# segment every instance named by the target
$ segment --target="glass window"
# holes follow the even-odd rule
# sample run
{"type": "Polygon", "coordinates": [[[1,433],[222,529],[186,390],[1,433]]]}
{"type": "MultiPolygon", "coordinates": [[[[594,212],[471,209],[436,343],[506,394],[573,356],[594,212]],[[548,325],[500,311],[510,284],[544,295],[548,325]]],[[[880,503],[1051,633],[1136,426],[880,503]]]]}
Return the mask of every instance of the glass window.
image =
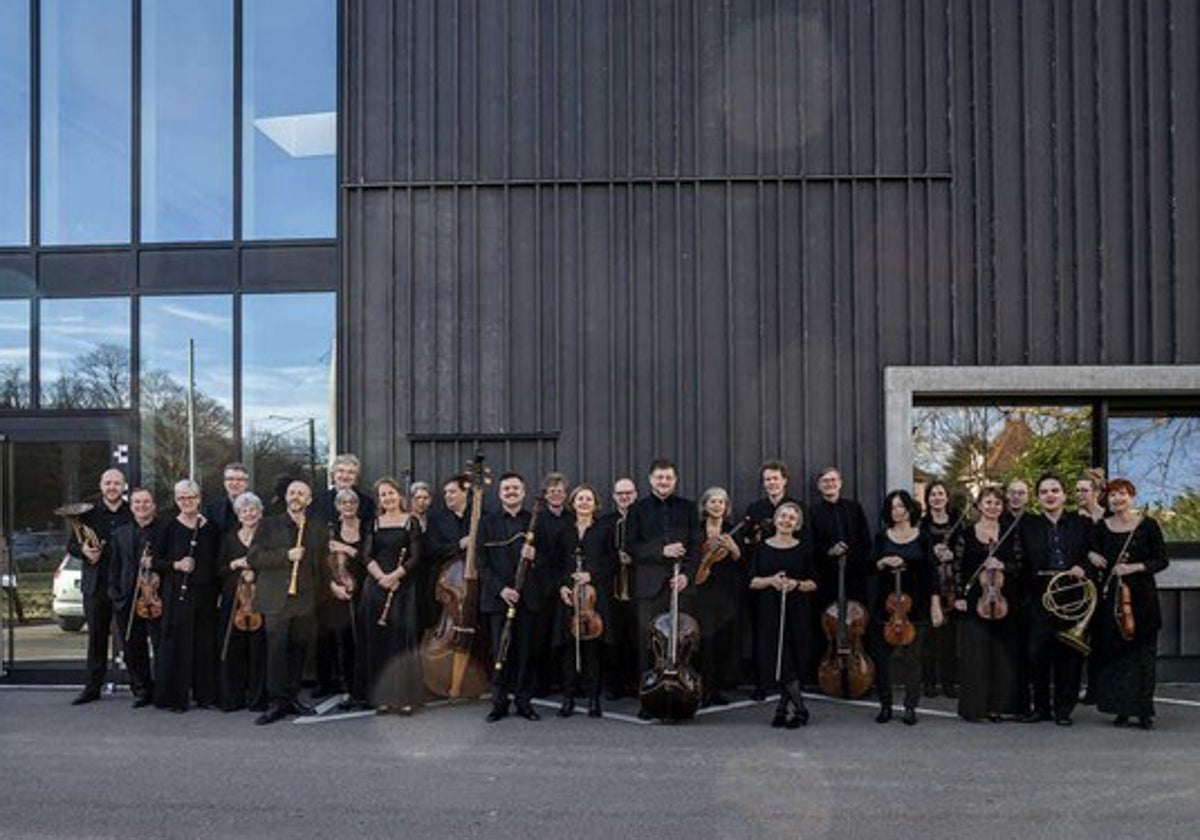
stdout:
{"type": "Polygon", "coordinates": [[[228,2],[198,3],[193,0],[159,0],[142,4],[141,125],[141,239],[146,242],[232,240],[233,48],[232,4],[228,2]]]}
{"type": "Polygon", "coordinates": [[[0,300],[0,408],[28,408],[30,404],[30,302],[26,300],[0,300]]]}
{"type": "Polygon", "coordinates": [[[331,238],[335,235],[336,163],[336,8],[333,0],[249,0],[244,4],[243,137],[243,239],[299,238],[331,238]]]}
{"type": "Polygon", "coordinates": [[[169,499],[172,483],[188,475],[189,460],[187,403],[189,340],[194,345],[194,405],[196,472],[193,477],[201,482],[205,497],[222,492],[222,467],[233,459],[233,334],[232,297],[227,295],[140,298],[139,404],[141,420],[141,470],[143,483],[162,500],[169,499]]]}
{"type": "Polygon", "coordinates": [[[130,407],[130,303],[128,298],[91,298],[87,299],[45,299],[40,304],[40,341],[39,364],[42,407],[47,408],[80,409],[114,409],[130,407]]]}
{"type": "Polygon", "coordinates": [[[1044,471],[1054,471],[1064,476],[1075,476],[1090,464],[1092,452],[1091,406],[992,405],[913,407],[914,485],[922,496],[924,486],[934,480],[945,481],[951,488],[957,506],[987,483],[1007,483],[1010,479],[1021,478],[1032,484],[1044,471]]]}
{"type": "Polygon", "coordinates": [[[131,35],[130,0],[45,0],[41,3],[40,108],[40,228],[44,245],[123,243],[129,241],[131,205],[131,35]]]}
{"type": "Polygon", "coordinates": [[[27,0],[0,3],[0,196],[5,197],[0,203],[0,246],[21,246],[29,244],[30,170],[29,12],[27,0]]]}
{"type": "Polygon", "coordinates": [[[1109,476],[1128,478],[1138,488],[1137,505],[1158,520],[1168,541],[1200,542],[1200,416],[1148,413],[1136,416],[1110,416],[1108,430],[1109,476]]]}
{"type": "Polygon", "coordinates": [[[268,502],[273,496],[277,477],[283,476],[311,478],[317,488],[325,486],[325,470],[331,441],[332,407],[335,403],[334,386],[335,294],[329,293],[245,295],[242,299],[243,459],[250,468],[256,491],[268,502]]]}

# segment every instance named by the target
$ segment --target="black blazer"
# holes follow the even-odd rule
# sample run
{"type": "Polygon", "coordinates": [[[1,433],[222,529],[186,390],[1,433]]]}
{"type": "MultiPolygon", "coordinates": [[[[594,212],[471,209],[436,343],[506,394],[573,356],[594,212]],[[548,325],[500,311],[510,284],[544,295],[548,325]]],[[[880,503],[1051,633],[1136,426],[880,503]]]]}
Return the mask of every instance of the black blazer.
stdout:
{"type": "Polygon", "coordinates": [[[320,583],[320,566],[328,546],[328,530],[326,524],[312,517],[305,518],[302,542],[305,552],[297,571],[298,594],[293,598],[287,594],[292,572],[292,563],[287,557],[287,552],[297,544],[297,526],[286,513],[265,519],[259,527],[252,541],[247,558],[248,565],[257,573],[257,592],[259,609],[268,617],[305,615],[314,612],[316,591],[320,583]]]}

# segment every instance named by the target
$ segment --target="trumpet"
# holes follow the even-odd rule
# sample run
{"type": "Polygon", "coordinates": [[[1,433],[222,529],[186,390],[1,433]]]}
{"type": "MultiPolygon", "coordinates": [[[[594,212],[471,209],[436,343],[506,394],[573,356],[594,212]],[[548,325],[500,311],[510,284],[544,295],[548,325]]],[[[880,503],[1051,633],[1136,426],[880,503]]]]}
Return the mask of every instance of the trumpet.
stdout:
{"type": "Polygon", "coordinates": [[[1068,570],[1052,574],[1042,597],[1042,605],[1046,612],[1064,621],[1075,623],[1070,629],[1057,631],[1057,639],[1085,657],[1092,652],[1086,637],[1087,627],[1098,601],[1097,587],[1089,578],[1077,579],[1068,570]]]}
{"type": "MultiPolygon", "coordinates": [[[[298,570],[301,560],[291,560],[292,565],[291,574],[287,591],[287,596],[293,598],[298,597],[298,570]]],[[[306,520],[303,515],[299,518],[296,540],[294,548],[303,548],[303,536],[306,520]]]]}
{"type": "Polygon", "coordinates": [[[629,556],[625,550],[625,528],[626,518],[623,514],[616,523],[616,529],[619,565],[616,583],[613,596],[616,601],[627,602],[631,600],[630,589],[630,564],[624,561],[629,556]]]}

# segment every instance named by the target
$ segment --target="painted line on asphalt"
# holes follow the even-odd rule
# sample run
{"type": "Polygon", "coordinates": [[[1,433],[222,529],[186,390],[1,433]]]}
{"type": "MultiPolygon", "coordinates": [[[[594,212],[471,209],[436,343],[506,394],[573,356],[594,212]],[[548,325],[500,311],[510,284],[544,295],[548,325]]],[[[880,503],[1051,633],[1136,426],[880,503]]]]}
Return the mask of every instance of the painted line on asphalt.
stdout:
{"type": "MultiPolygon", "coordinates": [[[[602,711],[602,719],[614,720],[619,722],[640,725],[648,725],[656,722],[642,720],[635,716],[626,714],[608,711],[602,711]]],[[[532,698],[531,704],[550,709],[557,709],[561,703],[546,699],[532,698]]],[[[580,712],[577,716],[585,716],[584,712],[580,712]]]]}
{"type": "Polygon", "coordinates": [[[1200,708],[1200,701],[1169,698],[1155,697],[1154,702],[1159,703],[1196,708],[1200,708]]]}
{"type": "Polygon", "coordinates": [[[366,717],[373,717],[377,715],[376,710],[362,710],[364,711],[347,712],[343,713],[298,717],[292,721],[294,725],[311,725],[349,720],[366,717]]]}

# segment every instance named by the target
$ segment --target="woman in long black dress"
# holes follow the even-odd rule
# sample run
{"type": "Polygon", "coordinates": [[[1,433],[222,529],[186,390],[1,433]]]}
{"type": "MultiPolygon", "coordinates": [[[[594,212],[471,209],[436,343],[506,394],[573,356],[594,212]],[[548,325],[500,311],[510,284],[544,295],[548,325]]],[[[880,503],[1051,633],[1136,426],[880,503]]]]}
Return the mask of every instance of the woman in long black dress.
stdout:
{"type": "Polygon", "coordinates": [[[356,670],[357,611],[365,570],[360,553],[366,530],[359,516],[360,497],[352,488],[342,488],[334,496],[335,517],[328,525],[328,544],[321,572],[322,581],[317,600],[318,619],[317,625],[326,636],[324,644],[318,646],[318,683],[325,686],[325,694],[349,693],[352,700],[358,700],[356,670]]]}
{"type": "Polygon", "coordinates": [[[240,585],[254,586],[255,574],[249,567],[247,560],[248,551],[263,516],[263,503],[255,493],[247,492],[239,495],[232,503],[240,527],[224,536],[222,542],[218,562],[219,573],[223,580],[222,593],[222,626],[224,630],[220,668],[220,708],[226,712],[247,708],[253,711],[265,711],[267,706],[266,675],[266,634],[264,625],[253,631],[238,630],[233,624],[233,617],[240,585]]]}
{"type": "Polygon", "coordinates": [[[903,723],[913,726],[917,721],[916,711],[921,691],[921,661],[929,623],[939,628],[943,619],[940,602],[934,584],[932,552],[928,538],[916,524],[921,511],[912,496],[904,490],[894,490],[885,497],[881,513],[882,531],[875,537],[875,569],[879,577],[873,619],[878,692],[881,706],[876,722],[885,723],[892,719],[893,685],[900,682],[905,688],[903,723]],[[915,638],[907,644],[890,644],[884,631],[890,616],[887,606],[888,595],[895,593],[898,574],[901,593],[911,598],[911,609],[906,617],[915,630],[915,638]]]}
{"type": "Polygon", "coordinates": [[[179,514],[163,525],[157,537],[152,567],[162,581],[163,614],[161,620],[161,638],[156,661],[155,706],[179,712],[187,711],[193,696],[198,706],[209,707],[217,703],[218,610],[217,554],[219,537],[215,527],[200,514],[200,487],[193,481],[186,479],[175,484],[173,493],[179,514]]]}
{"type": "Polygon", "coordinates": [[[1001,530],[1001,518],[1005,508],[1005,497],[999,487],[983,488],[976,505],[980,517],[974,524],[959,529],[954,539],[956,591],[955,609],[962,617],[959,644],[959,684],[958,715],[966,720],[975,721],[986,718],[996,722],[1007,716],[1022,716],[1019,664],[1021,635],[1016,602],[1013,596],[1022,573],[1023,551],[1016,529],[1010,525],[1001,530]],[[994,592],[1006,598],[1008,610],[1004,617],[986,618],[980,615],[978,605],[984,592],[994,592]],[[1004,580],[1002,586],[993,587],[992,572],[1000,573],[1004,580]]]}
{"type": "Polygon", "coordinates": [[[699,661],[705,695],[701,706],[725,705],[729,702],[721,691],[736,688],[740,667],[740,641],[738,612],[740,593],[746,584],[741,566],[742,548],[731,533],[732,527],[729,516],[732,509],[727,491],[720,487],[711,487],[703,493],[698,503],[704,538],[697,555],[703,558],[709,551],[724,550],[727,558],[710,566],[710,574],[705,582],[696,581],[695,593],[697,617],[701,632],[699,661]]]}
{"type": "Polygon", "coordinates": [[[1106,572],[1106,583],[1093,622],[1094,642],[1102,652],[1097,675],[1096,699],[1098,711],[1115,715],[1114,725],[1125,726],[1133,715],[1143,729],[1153,729],[1156,655],[1157,641],[1162,622],[1157,590],[1154,576],[1169,566],[1161,527],[1152,517],[1137,514],[1133,506],[1137,490],[1129,480],[1117,478],[1108,483],[1108,504],[1113,516],[1096,523],[1092,535],[1089,557],[1094,565],[1106,572]],[[1128,587],[1128,606],[1132,611],[1133,631],[1127,639],[1118,625],[1121,600],[1120,583],[1128,587]]]}
{"type": "Polygon", "coordinates": [[[756,619],[755,646],[757,673],[772,680],[781,695],[771,723],[772,727],[798,728],[808,722],[809,714],[804,704],[799,676],[803,673],[811,641],[808,634],[812,625],[810,600],[817,587],[811,546],[801,540],[802,511],[796,503],[786,500],[776,508],[773,520],[776,533],[761,543],[753,558],[749,585],[758,601],[754,611],[756,619]]]}
{"type": "Polygon", "coordinates": [[[409,714],[422,703],[423,693],[419,659],[419,623],[417,613],[415,575],[421,562],[416,520],[403,511],[403,496],[398,482],[391,478],[381,478],[375,485],[379,511],[366,559],[366,576],[361,604],[361,626],[363,633],[365,693],[369,703],[379,711],[409,714]]]}
{"type": "Polygon", "coordinates": [[[554,642],[562,651],[562,671],[564,679],[564,698],[558,714],[561,718],[573,715],[577,697],[582,693],[588,699],[588,717],[599,717],[603,714],[600,701],[602,647],[609,635],[608,586],[617,568],[615,538],[611,528],[597,522],[596,517],[599,507],[599,496],[591,485],[581,484],[572,489],[566,504],[575,520],[561,531],[557,549],[557,565],[565,571],[559,590],[560,602],[558,619],[555,625],[554,642]],[[596,597],[593,609],[603,625],[600,635],[590,639],[580,639],[578,646],[579,662],[577,668],[575,635],[572,631],[574,620],[574,588],[576,584],[593,586],[596,597]],[[577,571],[577,557],[581,568],[577,571]]]}
{"type": "Polygon", "coordinates": [[[934,564],[934,582],[941,599],[941,607],[945,620],[941,626],[931,627],[922,652],[922,671],[925,695],[936,696],[939,691],[948,698],[957,698],[957,654],[958,614],[954,612],[954,557],[951,544],[953,530],[961,523],[960,512],[951,505],[948,486],[944,482],[936,481],[926,486],[924,498],[925,512],[920,521],[921,530],[929,540],[934,564]]]}

